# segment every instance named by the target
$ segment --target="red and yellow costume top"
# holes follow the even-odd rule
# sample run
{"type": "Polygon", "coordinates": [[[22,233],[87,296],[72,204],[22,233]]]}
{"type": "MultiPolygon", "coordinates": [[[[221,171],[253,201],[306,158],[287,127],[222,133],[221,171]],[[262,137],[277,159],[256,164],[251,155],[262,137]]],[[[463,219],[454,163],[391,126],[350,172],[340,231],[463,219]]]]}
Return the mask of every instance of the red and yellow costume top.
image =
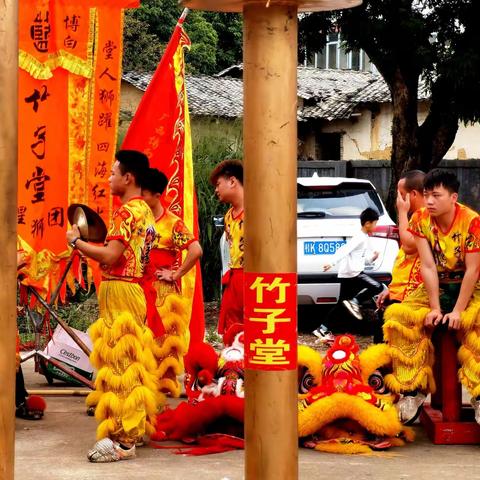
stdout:
{"type": "Polygon", "coordinates": [[[227,212],[224,219],[225,231],[230,253],[230,259],[229,268],[234,269],[243,268],[244,264],[244,213],[243,209],[237,216],[234,215],[232,206],[227,212]]]}
{"type": "Polygon", "coordinates": [[[192,233],[188,230],[183,221],[173,213],[165,209],[163,215],[155,220],[155,227],[156,235],[152,247],[149,266],[147,267],[146,274],[153,268],[157,269],[164,268],[172,268],[176,263],[178,259],[178,253],[187,248],[190,244],[196,240],[192,233]]]}
{"type": "Polygon", "coordinates": [[[225,287],[222,298],[218,328],[218,334],[224,334],[234,323],[239,323],[243,324],[243,308],[244,304],[243,295],[243,278],[244,256],[244,210],[235,216],[234,211],[232,206],[227,212],[224,218],[226,240],[229,246],[230,259],[229,266],[230,270],[226,272],[221,282],[225,287]]]}
{"type": "Polygon", "coordinates": [[[404,298],[412,292],[422,283],[422,279],[420,269],[420,261],[418,253],[412,254],[406,254],[402,247],[400,247],[392,271],[392,280],[388,287],[391,300],[403,301],[404,298]]]}
{"type": "Polygon", "coordinates": [[[124,244],[126,248],[116,263],[111,266],[102,265],[102,275],[103,279],[134,281],[139,281],[142,277],[144,273],[144,267],[148,263],[150,251],[155,238],[155,221],[151,209],[141,197],[133,197],[114,212],[109,230],[105,241],[119,240],[124,244]]]}
{"type": "Polygon", "coordinates": [[[149,254],[149,258],[141,284],[147,300],[147,324],[152,331],[156,341],[153,346],[152,351],[158,364],[156,372],[160,390],[174,397],[178,397],[182,390],[176,377],[184,371],[183,357],[188,350],[189,340],[190,300],[181,294],[181,282],[171,282],[158,279],[155,272],[162,269],[174,270],[178,268],[182,251],[188,248],[190,244],[196,240],[195,236],[189,231],[182,220],[171,212],[165,209],[163,214],[155,221],[155,235],[149,254]]]}
{"type": "Polygon", "coordinates": [[[461,282],[465,268],[465,257],[467,253],[480,251],[480,217],[476,212],[458,202],[455,206],[455,218],[446,232],[441,229],[425,207],[419,210],[411,217],[409,231],[418,237],[427,239],[430,245],[437,268],[440,282],[461,282]]]}
{"type": "Polygon", "coordinates": [[[180,292],[180,285],[176,282],[169,282],[156,278],[155,271],[162,269],[174,269],[178,267],[179,257],[179,253],[188,247],[193,242],[197,240],[194,236],[187,228],[182,220],[171,212],[165,209],[163,214],[155,220],[155,236],[153,240],[149,254],[149,261],[146,266],[143,278],[141,283],[144,289],[147,300],[147,323],[157,338],[164,333],[166,333],[158,312],[158,308],[162,306],[167,295],[180,292]]]}

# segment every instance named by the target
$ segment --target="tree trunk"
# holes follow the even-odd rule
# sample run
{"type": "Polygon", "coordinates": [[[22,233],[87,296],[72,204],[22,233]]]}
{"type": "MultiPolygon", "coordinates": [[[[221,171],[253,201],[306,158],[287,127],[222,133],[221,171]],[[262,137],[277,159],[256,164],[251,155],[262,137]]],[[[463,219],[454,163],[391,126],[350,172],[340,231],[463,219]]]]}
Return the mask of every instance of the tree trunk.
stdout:
{"type": "Polygon", "coordinates": [[[453,100],[449,94],[449,89],[443,85],[443,81],[439,79],[433,88],[432,97],[432,101],[429,114],[419,129],[419,133],[418,140],[419,144],[420,168],[426,172],[433,168],[437,167],[440,162],[453,144],[458,128],[459,119],[454,104],[453,100]]]}
{"type": "Polygon", "coordinates": [[[396,217],[395,203],[396,199],[397,184],[403,172],[420,167],[419,166],[418,124],[417,119],[417,101],[418,75],[414,73],[406,74],[397,67],[389,83],[392,99],[393,108],[392,131],[391,177],[391,179],[387,200],[387,209],[392,216],[396,217]]]}

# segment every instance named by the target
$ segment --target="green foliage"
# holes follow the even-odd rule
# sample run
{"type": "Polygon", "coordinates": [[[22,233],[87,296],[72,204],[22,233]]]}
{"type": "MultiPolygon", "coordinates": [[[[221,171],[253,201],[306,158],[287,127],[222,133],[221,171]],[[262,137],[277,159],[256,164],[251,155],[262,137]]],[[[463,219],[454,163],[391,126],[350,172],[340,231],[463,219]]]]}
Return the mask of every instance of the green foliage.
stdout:
{"type": "Polygon", "coordinates": [[[190,18],[187,17],[189,21],[186,30],[189,35],[191,42],[191,49],[186,54],[186,63],[188,72],[194,74],[202,73],[207,74],[213,74],[216,70],[216,54],[218,41],[218,37],[217,33],[209,22],[201,15],[196,12],[189,14],[190,18]]]}
{"type": "Polygon", "coordinates": [[[132,71],[142,72],[155,70],[161,56],[162,46],[157,36],[148,32],[148,25],[143,21],[131,15],[125,15],[124,30],[124,44],[123,67],[125,71],[132,71]]]}
{"type": "Polygon", "coordinates": [[[223,128],[215,123],[200,123],[192,125],[192,142],[193,146],[195,183],[197,191],[200,239],[204,253],[201,261],[205,302],[220,298],[220,285],[221,265],[219,243],[223,230],[213,226],[213,215],[222,215],[226,212],[227,206],[220,204],[214,194],[213,186],[209,182],[209,176],[216,164],[227,158],[242,158],[240,130],[238,124],[232,127],[233,132],[236,132],[237,136],[228,131],[228,127],[223,128]]]}
{"type": "MultiPolygon", "coordinates": [[[[188,73],[212,74],[242,60],[242,23],[240,15],[231,13],[221,13],[194,11],[189,11],[185,21],[185,29],[192,42],[192,49],[186,54],[188,73]]],[[[161,58],[159,53],[155,59],[154,54],[163,52],[169,40],[183,9],[176,0],[142,0],[140,8],[127,10],[125,16],[125,35],[124,70],[153,71],[161,58]]]]}
{"type": "Polygon", "coordinates": [[[211,345],[216,349],[221,350],[221,349],[223,345],[223,340],[221,336],[217,333],[217,329],[216,325],[206,325],[205,338],[205,342],[211,345]]]}
{"type": "Polygon", "coordinates": [[[216,32],[218,37],[218,41],[216,57],[216,71],[220,71],[230,66],[241,62],[242,58],[243,30],[243,23],[240,14],[226,13],[204,12],[205,18],[209,21],[216,32]]]}

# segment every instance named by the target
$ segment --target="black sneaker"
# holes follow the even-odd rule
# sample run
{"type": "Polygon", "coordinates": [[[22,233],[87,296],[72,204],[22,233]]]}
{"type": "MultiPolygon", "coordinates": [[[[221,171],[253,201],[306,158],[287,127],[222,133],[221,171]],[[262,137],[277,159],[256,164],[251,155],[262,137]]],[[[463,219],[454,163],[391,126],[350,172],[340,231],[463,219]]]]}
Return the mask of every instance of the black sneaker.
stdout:
{"type": "Polygon", "coordinates": [[[330,344],[334,342],[335,341],[335,337],[332,332],[328,330],[325,326],[324,327],[323,325],[318,328],[312,332],[318,339],[315,343],[330,344]]]}
{"type": "Polygon", "coordinates": [[[344,305],[353,316],[359,320],[363,320],[363,317],[360,306],[355,300],[344,300],[343,303],[344,305]]]}

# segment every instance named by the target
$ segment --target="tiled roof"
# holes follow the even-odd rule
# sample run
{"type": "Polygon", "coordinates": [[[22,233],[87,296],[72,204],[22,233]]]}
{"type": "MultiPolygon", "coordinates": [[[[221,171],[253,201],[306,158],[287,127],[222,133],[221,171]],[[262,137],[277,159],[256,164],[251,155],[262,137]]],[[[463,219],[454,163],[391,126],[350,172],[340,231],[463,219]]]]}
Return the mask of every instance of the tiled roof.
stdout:
{"type": "MultiPolygon", "coordinates": [[[[214,116],[230,118],[237,118],[242,116],[243,112],[243,84],[241,79],[200,75],[191,76],[187,75],[186,77],[189,108],[192,116],[214,116]]],[[[135,86],[141,90],[145,91],[152,77],[153,73],[147,73],[125,72],[122,77],[123,80],[135,86]]]]}
{"type": "MultiPolygon", "coordinates": [[[[386,103],[391,101],[388,87],[381,76],[368,72],[361,72],[349,70],[328,70],[309,67],[298,67],[298,97],[304,102],[299,102],[298,120],[315,119],[325,119],[329,120],[350,118],[362,103],[386,103]]],[[[237,118],[242,116],[243,108],[243,83],[241,78],[233,78],[241,76],[242,65],[236,65],[225,70],[214,76],[199,75],[187,76],[187,90],[190,109],[191,114],[195,116],[215,116],[229,118],[237,118]]],[[[145,91],[153,73],[145,73],[127,72],[123,74],[123,80],[145,91]]],[[[419,90],[419,99],[428,99],[428,92],[425,85],[422,81],[419,90]]]]}

